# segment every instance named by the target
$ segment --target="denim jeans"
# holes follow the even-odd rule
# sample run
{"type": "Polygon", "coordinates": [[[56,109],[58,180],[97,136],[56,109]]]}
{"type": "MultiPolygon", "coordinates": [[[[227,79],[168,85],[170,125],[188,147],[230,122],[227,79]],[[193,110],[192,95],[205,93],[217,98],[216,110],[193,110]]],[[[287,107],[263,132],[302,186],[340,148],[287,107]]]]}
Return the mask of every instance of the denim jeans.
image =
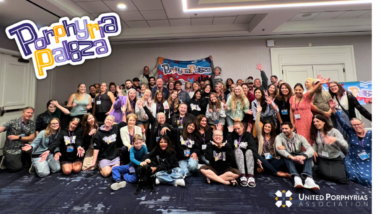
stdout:
{"type": "Polygon", "coordinates": [[[185,171],[178,167],[176,167],[170,170],[162,171],[158,171],[160,172],[155,173],[156,178],[161,182],[159,183],[165,184],[169,184],[174,185],[175,181],[175,180],[179,179],[183,179],[185,176],[185,171]]]}
{"type": "MultiPolygon", "coordinates": [[[[112,168],[112,176],[115,181],[117,181],[121,180],[121,175],[123,175],[123,178],[129,183],[136,183],[137,181],[137,175],[135,173],[131,174],[129,172],[129,165],[124,165],[120,166],[117,166],[112,168]]],[[[137,170],[136,168],[135,170],[137,170]]]]}
{"type": "Polygon", "coordinates": [[[34,167],[36,172],[39,177],[45,177],[49,175],[50,173],[54,173],[60,171],[61,169],[60,162],[55,160],[53,154],[49,154],[46,160],[42,162],[40,162],[41,157],[33,158],[32,157],[32,161],[33,167],[34,167]]]}
{"type": "Polygon", "coordinates": [[[195,171],[198,169],[198,161],[194,160],[191,156],[191,158],[179,161],[179,167],[184,171],[184,175],[187,177],[189,177],[193,174],[191,173],[195,171]]]}
{"type": "Polygon", "coordinates": [[[299,174],[297,171],[296,166],[303,166],[303,170],[301,174],[302,176],[306,177],[308,176],[312,178],[312,158],[305,159],[303,165],[290,159],[286,158],[284,158],[285,163],[288,169],[291,176],[299,176],[299,174]]]}
{"type": "Polygon", "coordinates": [[[228,127],[229,126],[233,126],[234,124],[234,119],[233,119],[228,116],[226,116],[227,126],[228,127]]]}
{"type": "Polygon", "coordinates": [[[280,170],[285,167],[285,163],[282,157],[279,159],[273,158],[269,159],[265,159],[265,157],[264,156],[260,156],[260,160],[264,169],[267,170],[275,176],[277,176],[278,170],[280,170]]]}

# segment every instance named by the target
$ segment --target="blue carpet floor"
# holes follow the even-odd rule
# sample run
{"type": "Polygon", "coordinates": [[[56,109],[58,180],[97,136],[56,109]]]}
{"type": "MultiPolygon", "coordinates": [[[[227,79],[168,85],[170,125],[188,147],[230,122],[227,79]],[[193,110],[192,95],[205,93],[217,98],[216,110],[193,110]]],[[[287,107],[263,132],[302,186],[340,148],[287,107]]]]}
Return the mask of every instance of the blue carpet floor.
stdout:
{"type": "Polygon", "coordinates": [[[347,185],[341,185],[315,178],[321,189],[320,193],[305,189],[294,189],[292,180],[280,178],[265,174],[256,175],[257,188],[239,187],[234,187],[217,184],[206,184],[205,178],[199,174],[186,179],[186,187],[178,187],[161,185],[157,186],[157,192],[153,194],[149,190],[145,190],[135,197],[134,193],[137,185],[128,184],[126,188],[115,191],[111,191],[112,178],[102,178],[98,172],[83,172],[79,174],[67,176],[57,173],[44,178],[39,178],[35,175],[28,174],[28,170],[24,168],[23,172],[11,173],[5,170],[0,170],[0,213],[113,213],[117,214],[124,213],[135,213],[139,214],[146,213],[192,213],[197,214],[226,213],[266,213],[321,213],[325,214],[332,213],[371,213],[372,192],[370,188],[351,182],[347,185]],[[356,195],[368,198],[366,200],[326,200],[326,194],[335,195],[356,195]],[[291,200],[283,194],[278,198],[284,205],[286,200],[291,201],[290,207],[276,207],[276,192],[283,190],[292,192],[291,200]],[[324,196],[324,200],[304,200],[312,195],[324,196]]]}

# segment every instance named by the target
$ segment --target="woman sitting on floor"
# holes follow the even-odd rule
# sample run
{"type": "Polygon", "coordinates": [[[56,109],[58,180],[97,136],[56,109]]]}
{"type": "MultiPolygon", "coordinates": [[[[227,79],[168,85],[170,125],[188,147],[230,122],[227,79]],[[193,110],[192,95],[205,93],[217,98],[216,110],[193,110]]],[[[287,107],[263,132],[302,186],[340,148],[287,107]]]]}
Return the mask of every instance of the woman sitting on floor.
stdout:
{"type": "Polygon", "coordinates": [[[207,117],[206,119],[205,115],[198,115],[195,120],[195,124],[198,132],[201,138],[200,139],[200,147],[201,149],[200,154],[198,158],[200,162],[207,164],[209,164],[209,161],[206,159],[205,154],[207,146],[207,145],[212,139],[213,131],[211,127],[209,127],[207,117]]]}
{"type": "MultiPolygon", "coordinates": [[[[123,157],[123,161],[126,165],[130,160],[129,158],[130,154],[129,152],[132,147],[133,147],[132,140],[134,135],[138,134],[142,136],[142,140],[145,144],[146,139],[145,136],[145,129],[141,128],[141,127],[136,125],[138,118],[136,114],[129,114],[126,118],[126,122],[128,125],[120,129],[120,134],[123,145],[121,149],[121,153],[123,157]]],[[[137,107],[136,110],[138,109],[137,107]]]]}
{"type": "Polygon", "coordinates": [[[94,152],[93,144],[93,140],[95,135],[99,128],[98,122],[97,121],[95,117],[90,113],[86,113],[83,117],[81,123],[82,125],[79,131],[83,138],[83,144],[82,146],[85,150],[85,156],[83,162],[82,169],[83,171],[87,171],[88,167],[92,165],[93,159],[93,150],[94,152]]]}
{"type": "Polygon", "coordinates": [[[346,154],[348,149],[348,144],[344,139],[342,134],[338,130],[334,128],[328,123],[328,119],[324,116],[320,114],[316,114],[313,119],[313,124],[310,131],[310,136],[314,141],[313,147],[314,151],[314,161],[318,164],[317,171],[316,171],[322,178],[340,183],[347,183],[344,160],[340,155],[342,152],[346,154]]]}
{"type": "Polygon", "coordinates": [[[52,118],[49,123],[46,129],[41,131],[31,144],[26,144],[21,150],[26,151],[32,150],[32,164],[36,172],[39,177],[47,177],[50,173],[54,173],[60,171],[61,167],[60,168],[59,157],[62,155],[59,151],[59,147],[56,147],[55,154],[49,154],[45,161],[41,161],[41,154],[48,150],[48,145],[52,143],[56,138],[60,130],[60,122],[58,118],[52,118]]]}
{"type": "MultiPolygon", "coordinates": [[[[213,133],[213,140],[207,146],[206,153],[206,157],[209,162],[209,165],[204,165],[200,167],[201,173],[205,175],[208,183],[210,183],[210,179],[217,182],[227,185],[237,186],[237,182],[236,179],[240,177],[241,174],[239,170],[232,167],[234,161],[233,148],[231,143],[227,143],[227,141],[223,142],[223,132],[220,130],[215,130],[213,133]]],[[[228,131],[232,132],[234,127],[230,126],[228,131]]]]}

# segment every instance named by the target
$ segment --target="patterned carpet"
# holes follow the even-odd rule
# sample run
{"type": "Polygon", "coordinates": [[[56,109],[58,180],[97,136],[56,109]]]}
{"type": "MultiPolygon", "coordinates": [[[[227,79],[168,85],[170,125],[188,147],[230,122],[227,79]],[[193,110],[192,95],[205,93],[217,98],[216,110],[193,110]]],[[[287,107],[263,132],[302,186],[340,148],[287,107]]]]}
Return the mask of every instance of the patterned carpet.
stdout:
{"type": "Polygon", "coordinates": [[[257,188],[239,187],[234,187],[217,184],[207,184],[204,177],[199,173],[192,177],[186,179],[186,187],[179,187],[159,185],[155,194],[146,189],[137,196],[133,195],[137,185],[128,184],[126,188],[114,192],[109,187],[112,182],[112,178],[102,178],[98,172],[82,172],[76,175],[65,176],[59,172],[42,179],[34,175],[30,175],[26,169],[20,172],[12,173],[0,169],[0,213],[134,213],[189,213],[200,214],[223,213],[321,213],[371,213],[372,189],[353,182],[348,185],[341,185],[315,178],[322,190],[318,193],[308,189],[294,190],[292,180],[280,178],[265,174],[256,175],[257,188]],[[337,195],[356,195],[368,198],[366,200],[326,200],[326,194],[337,195]],[[304,200],[313,195],[323,196],[324,200],[304,200]],[[276,192],[282,196],[277,198],[286,207],[276,207],[276,192]],[[283,190],[292,192],[291,199],[281,192],[283,190]],[[284,204],[289,203],[293,203],[289,207],[284,204]]]}

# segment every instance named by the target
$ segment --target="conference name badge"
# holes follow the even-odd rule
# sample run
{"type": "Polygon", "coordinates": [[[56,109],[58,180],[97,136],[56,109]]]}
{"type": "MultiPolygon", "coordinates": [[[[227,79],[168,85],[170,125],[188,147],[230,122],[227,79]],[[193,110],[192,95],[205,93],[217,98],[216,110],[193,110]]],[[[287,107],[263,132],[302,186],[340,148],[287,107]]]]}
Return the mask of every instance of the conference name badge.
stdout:
{"type": "Polygon", "coordinates": [[[91,59],[107,57],[111,54],[111,48],[108,37],[113,36],[118,36],[121,32],[121,25],[119,16],[115,13],[103,13],[92,22],[88,16],[73,18],[70,22],[70,19],[66,17],[61,18],[58,23],[51,24],[50,27],[46,26],[38,29],[37,25],[33,22],[29,20],[24,20],[7,27],[6,30],[7,37],[15,40],[22,56],[26,60],[32,58],[35,72],[37,79],[44,79],[47,75],[46,71],[54,68],[57,66],[62,66],[68,64],[75,65],[79,65],[84,63],[86,59],[91,59]]]}

